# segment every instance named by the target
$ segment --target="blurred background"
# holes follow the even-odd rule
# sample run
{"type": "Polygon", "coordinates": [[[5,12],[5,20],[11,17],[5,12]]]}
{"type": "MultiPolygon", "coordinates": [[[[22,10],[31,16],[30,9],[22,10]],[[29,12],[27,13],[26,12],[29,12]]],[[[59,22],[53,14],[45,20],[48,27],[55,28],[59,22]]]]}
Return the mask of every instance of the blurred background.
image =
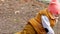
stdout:
{"type": "MultiPolygon", "coordinates": [[[[30,18],[33,18],[39,11],[40,10],[47,8],[50,1],[51,0],[0,0],[0,34],[12,34],[19,31],[22,31],[25,26],[30,18]]],[[[60,22],[59,24],[60,20],[59,18],[59,21],[54,28],[54,30],[56,34],[60,34],[60,22]]],[[[59,1],[60,0],[58,0],[58,1],[59,1]]]]}

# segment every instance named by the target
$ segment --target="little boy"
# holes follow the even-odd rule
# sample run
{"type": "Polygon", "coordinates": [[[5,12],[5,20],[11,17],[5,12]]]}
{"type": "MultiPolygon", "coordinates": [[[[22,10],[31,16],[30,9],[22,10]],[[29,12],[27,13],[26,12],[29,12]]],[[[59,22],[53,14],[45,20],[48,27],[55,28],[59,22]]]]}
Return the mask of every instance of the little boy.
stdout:
{"type": "Polygon", "coordinates": [[[53,28],[56,23],[57,23],[60,12],[59,8],[60,9],[59,5],[60,6],[57,1],[58,0],[51,0],[50,4],[49,4],[48,8],[45,9],[40,11],[39,12],[36,16],[36,17],[33,18],[29,20],[28,24],[26,26],[22,32],[18,32],[14,34],[55,34],[52,28],[53,28]]]}

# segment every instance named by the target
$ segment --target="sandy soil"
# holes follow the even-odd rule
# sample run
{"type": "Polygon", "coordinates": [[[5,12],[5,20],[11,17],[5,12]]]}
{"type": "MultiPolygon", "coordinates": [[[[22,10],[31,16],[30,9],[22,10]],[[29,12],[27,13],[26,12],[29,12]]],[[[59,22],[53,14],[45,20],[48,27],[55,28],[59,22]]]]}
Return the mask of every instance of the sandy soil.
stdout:
{"type": "MultiPolygon", "coordinates": [[[[39,2],[35,0],[31,1],[33,0],[0,0],[0,34],[12,34],[18,31],[21,31],[27,23],[30,18],[34,17],[37,13],[38,12],[40,11],[38,10],[41,10],[47,7],[47,5],[39,2]]],[[[60,34],[59,31],[60,33],[60,26],[59,28],[60,23],[57,23],[55,27],[54,28],[54,29],[56,33],[56,34],[60,34]]]]}

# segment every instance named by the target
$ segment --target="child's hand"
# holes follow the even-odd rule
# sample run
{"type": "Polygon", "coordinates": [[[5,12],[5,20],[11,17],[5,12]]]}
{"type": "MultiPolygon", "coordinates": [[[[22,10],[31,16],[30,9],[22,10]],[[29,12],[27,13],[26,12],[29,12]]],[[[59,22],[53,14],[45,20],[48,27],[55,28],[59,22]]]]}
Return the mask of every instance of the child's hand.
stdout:
{"type": "Polygon", "coordinates": [[[56,21],[56,24],[58,22],[58,18],[60,17],[55,17],[56,21]]]}

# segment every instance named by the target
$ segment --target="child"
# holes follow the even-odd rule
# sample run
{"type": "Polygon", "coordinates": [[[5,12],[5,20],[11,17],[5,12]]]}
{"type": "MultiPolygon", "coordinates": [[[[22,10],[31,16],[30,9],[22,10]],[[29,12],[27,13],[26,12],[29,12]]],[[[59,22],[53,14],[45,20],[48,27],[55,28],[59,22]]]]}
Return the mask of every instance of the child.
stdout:
{"type": "Polygon", "coordinates": [[[57,0],[52,0],[49,5],[48,8],[45,9],[40,11],[39,12],[36,16],[36,17],[33,18],[29,20],[28,24],[26,26],[22,32],[18,32],[14,34],[55,34],[52,28],[53,28],[57,21],[58,17],[60,13],[60,9],[59,11],[60,7],[59,9],[60,4],[59,6],[57,0]]]}

